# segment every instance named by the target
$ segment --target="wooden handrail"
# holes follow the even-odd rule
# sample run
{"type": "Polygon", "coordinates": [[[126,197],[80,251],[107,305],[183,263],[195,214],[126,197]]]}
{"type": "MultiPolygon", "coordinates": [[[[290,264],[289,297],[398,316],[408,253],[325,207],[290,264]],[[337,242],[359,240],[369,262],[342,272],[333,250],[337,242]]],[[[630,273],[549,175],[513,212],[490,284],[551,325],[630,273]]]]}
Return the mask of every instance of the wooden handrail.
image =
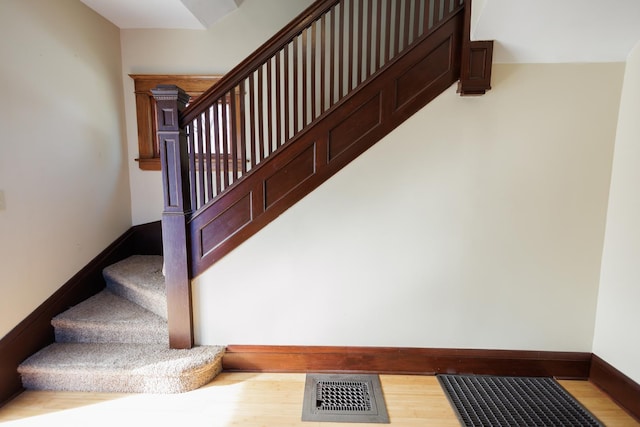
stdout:
{"type": "Polygon", "coordinates": [[[217,83],[183,111],[180,122],[183,127],[194,119],[204,107],[212,103],[229,92],[251,73],[281,49],[306,27],[332,7],[341,1],[339,0],[321,0],[315,2],[266,42],[230,71],[217,83]]]}

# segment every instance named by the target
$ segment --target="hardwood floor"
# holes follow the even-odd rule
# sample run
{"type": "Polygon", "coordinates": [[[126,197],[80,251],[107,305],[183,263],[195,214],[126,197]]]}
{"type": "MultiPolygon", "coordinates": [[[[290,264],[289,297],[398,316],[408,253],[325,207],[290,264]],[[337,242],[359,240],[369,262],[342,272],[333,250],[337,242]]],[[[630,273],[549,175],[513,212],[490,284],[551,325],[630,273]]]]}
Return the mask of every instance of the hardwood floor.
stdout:
{"type": "MultiPolygon", "coordinates": [[[[212,426],[277,427],[300,426],[314,427],[359,425],[355,424],[300,422],[305,379],[305,374],[237,373],[222,373],[216,380],[199,390],[177,395],[142,395],[63,392],[24,392],[0,409],[0,423],[19,426],[103,426],[122,427],[134,425],[145,426],[212,426]]],[[[425,426],[456,427],[460,424],[434,376],[380,375],[381,382],[392,426],[425,426]]],[[[561,384],[607,426],[640,426],[626,413],[590,382],[562,380],[561,384]]]]}

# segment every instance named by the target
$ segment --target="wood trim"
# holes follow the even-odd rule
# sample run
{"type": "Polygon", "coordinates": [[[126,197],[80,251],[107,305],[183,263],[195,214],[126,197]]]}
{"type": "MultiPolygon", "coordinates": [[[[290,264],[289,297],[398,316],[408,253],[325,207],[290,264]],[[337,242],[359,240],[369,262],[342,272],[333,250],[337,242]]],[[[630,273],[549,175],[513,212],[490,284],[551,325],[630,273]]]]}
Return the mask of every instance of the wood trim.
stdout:
{"type": "Polygon", "coordinates": [[[492,375],[531,376],[550,376],[559,378],[588,379],[591,353],[571,352],[500,350],[411,348],[363,347],[268,346],[229,345],[226,350],[223,360],[223,369],[229,371],[268,372],[350,372],[393,374],[414,374],[431,375],[441,373],[458,373],[492,375]]]}
{"type": "Polygon", "coordinates": [[[156,118],[155,103],[151,90],[160,85],[175,85],[183,89],[194,101],[223,77],[219,75],[162,75],[140,74],[129,74],[134,81],[134,90],[136,98],[136,109],[138,136],[139,156],[136,160],[141,170],[160,170],[160,160],[159,149],[156,139],[156,118]]]}
{"type": "Polygon", "coordinates": [[[463,66],[458,87],[458,91],[462,96],[475,95],[484,95],[486,91],[491,89],[491,74],[492,68],[493,46],[494,42],[490,40],[488,41],[472,41],[467,44],[467,54],[462,57],[466,58],[467,63],[463,66]]]}
{"type": "Polygon", "coordinates": [[[56,315],[75,305],[100,291],[106,286],[102,274],[102,269],[107,266],[134,254],[161,254],[161,235],[160,222],[156,222],[139,226],[132,227],[104,250],[68,281],[57,291],[6,335],[0,341],[0,406],[22,391],[21,379],[17,371],[18,365],[25,359],[54,341],[54,335],[51,319],[56,315]]]}
{"type": "Polygon", "coordinates": [[[589,377],[590,381],[601,389],[629,413],[633,417],[640,422],[640,385],[593,353],[589,377]]]}

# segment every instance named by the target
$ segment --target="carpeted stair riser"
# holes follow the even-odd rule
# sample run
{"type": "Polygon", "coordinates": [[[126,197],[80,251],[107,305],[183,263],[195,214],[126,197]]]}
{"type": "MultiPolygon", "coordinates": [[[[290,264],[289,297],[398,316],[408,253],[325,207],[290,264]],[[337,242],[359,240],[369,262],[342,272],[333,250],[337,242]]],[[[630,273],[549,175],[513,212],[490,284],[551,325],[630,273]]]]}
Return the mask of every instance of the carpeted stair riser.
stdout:
{"type": "Polygon", "coordinates": [[[63,343],[77,342],[82,343],[147,343],[168,344],[168,332],[166,320],[137,305],[106,290],[100,293],[55,317],[52,321],[55,331],[56,342],[63,343]]]}
{"type": "Polygon", "coordinates": [[[111,292],[137,304],[166,320],[167,314],[166,293],[162,271],[162,256],[151,256],[135,255],[108,267],[104,269],[103,274],[108,288],[111,292]]]}
{"type": "Polygon", "coordinates": [[[221,371],[223,348],[212,346],[195,347],[189,350],[170,350],[165,345],[115,344],[78,344],[56,343],[40,351],[21,364],[19,371],[22,376],[23,386],[28,389],[66,391],[136,393],[180,393],[198,388],[208,383],[221,371]]]}

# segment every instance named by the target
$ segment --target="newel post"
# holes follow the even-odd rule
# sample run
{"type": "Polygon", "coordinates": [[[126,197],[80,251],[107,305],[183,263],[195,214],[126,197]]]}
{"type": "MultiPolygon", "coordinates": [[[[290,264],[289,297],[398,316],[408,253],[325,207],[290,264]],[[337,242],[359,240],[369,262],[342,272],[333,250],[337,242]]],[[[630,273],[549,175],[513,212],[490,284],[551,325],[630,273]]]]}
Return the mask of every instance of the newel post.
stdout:
{"type": "Polygon", "coordinates": [[[187,143],[184,130],[179,128],[179,114],[189,101],[189,97],[182,89],[172,85],[161,85],[151,90],[156,102],[157,134],[160,152],[164,199],[164,208],[162,218],[163,251],[165,266],[165,277],[167,296],[168,321],[170,348],[186,349],[193,347],[193,329],[189,258],[189,235],[187,231],[187,219],[191,212],[191,205],[189,188],[187,143]]]}

